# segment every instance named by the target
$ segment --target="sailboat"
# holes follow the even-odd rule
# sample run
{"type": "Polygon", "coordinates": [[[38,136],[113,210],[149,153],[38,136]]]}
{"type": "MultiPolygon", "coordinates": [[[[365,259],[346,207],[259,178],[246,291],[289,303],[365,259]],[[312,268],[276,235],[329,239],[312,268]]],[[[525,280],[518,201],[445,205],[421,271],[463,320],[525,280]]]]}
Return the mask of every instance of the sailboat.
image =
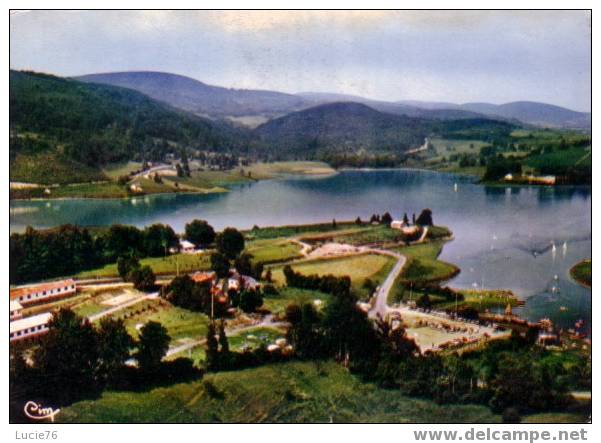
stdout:
{"type": "Polygon", "coordinates": [[[458,186],[456,182],[454,185],[454,192],[458,192],[458,186]]]}

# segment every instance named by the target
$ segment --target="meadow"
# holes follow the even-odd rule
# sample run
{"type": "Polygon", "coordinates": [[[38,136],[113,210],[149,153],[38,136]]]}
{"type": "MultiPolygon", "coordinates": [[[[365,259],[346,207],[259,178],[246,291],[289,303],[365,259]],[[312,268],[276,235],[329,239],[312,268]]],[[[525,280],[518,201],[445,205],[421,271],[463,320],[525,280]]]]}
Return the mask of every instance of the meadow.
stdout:
{"type": "MultiPolygon", "coordinates": [[[[140,260],[141,266],[150,266],[155,274],[174,274],[179,271],[181,273],[188,273],[199,270],[208,270],[210,267],[210,256],[207,254],[175,254],[164,257],[154,257],[144,258],[140,260]]],[[[78,273],[75,277],[81,279],[100,278],[119,277],[116,263],[111,263],[99,268],[78,273]]]]}
{"type": "MultiPolygon", "coordinates": [[[[353,289],[359,296],[363,298],[369,295],[363,285],[368,278],[373,281],[376,285],[383,280],[393,267],[395,261],[392,257],[376,254],[363,254],[336,258],[305,261],[292,265],[292,267],[295,271],[305,275],[315,274],[319,275],[350,276],[353,289]]],[[[272,268],[272,278],[278,285],[283,286],[286,282],[283,272],[283,267],[277,266],[272,268]]]]}

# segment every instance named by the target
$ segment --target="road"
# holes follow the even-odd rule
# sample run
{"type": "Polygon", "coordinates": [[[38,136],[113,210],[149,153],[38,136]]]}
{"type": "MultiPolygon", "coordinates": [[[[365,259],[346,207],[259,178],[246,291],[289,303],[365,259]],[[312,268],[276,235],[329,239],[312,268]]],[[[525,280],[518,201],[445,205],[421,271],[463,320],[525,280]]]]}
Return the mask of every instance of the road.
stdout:
{"type": "Polygon", "coordinates": [[[392,251],[377,249],[370,249],[371,252],[392,257],[394,257],[397,261],[395,265],[379,288],[376,297],[375,302],[372,308],[368,313],[369,318],[376,318],[378,315],[384,318],[389,308],[387,302],[389,294],[393,286],[395,281],[400,274],[407,260],[406,257],[398,253],[392,251]]]}

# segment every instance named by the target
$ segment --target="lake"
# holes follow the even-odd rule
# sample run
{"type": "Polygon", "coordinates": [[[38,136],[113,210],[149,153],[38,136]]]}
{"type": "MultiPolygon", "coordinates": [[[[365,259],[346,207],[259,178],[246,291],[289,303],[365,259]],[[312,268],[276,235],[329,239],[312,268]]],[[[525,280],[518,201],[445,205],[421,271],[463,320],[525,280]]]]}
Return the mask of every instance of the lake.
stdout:
{"type": "Polygon", "coordinates": [[[333,176],[262,181],[234,187],[228,193],[204,195],[188,194],[157,195],[120,200],[86,200],[10,201],[10,231],[21,231],[28,225],[41,228],[68,223],[91,226],[118,223],[142,226],[157,222],[169,224],[180,233],[187,222],[195,218],[207,219],[217,230],[225,227],[250,228],[254,225],[262,226],[319,222],[333,220],[353,220],[358,216],[365,220],[373,213],[389,212],[395,217],[419,212],[424,208],[432,209],[435,224],[446,225],[454,232],[455,240],[445,246],[441,259],[457,264],[463,270],[450,284],[455,287],[469,288],[476,287],[512,289],[520,298],[528,301],[519,314],[532,320],[548,317],[565,327],[571,327],[576,320],[584,318],[586,331],[590,331],[591,291],[572,282],[568,274],[569,268],[582,258],[591,258],[591,187],[526,187],[484,186],[473,183],[473,178],[451,174],[401,169],[370,171],[345,171],[333,176]]]}

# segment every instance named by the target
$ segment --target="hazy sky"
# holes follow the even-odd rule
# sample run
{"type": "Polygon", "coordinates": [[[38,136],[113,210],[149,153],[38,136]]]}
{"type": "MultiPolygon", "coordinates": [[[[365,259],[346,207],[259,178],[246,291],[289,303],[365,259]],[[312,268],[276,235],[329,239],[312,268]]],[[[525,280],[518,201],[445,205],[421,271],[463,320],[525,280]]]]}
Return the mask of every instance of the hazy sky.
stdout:
{"type": "Polygon", "coordinates": [[[229,87],[269,89],[295,93],[309,91],[346,93],[387,100],[411,99],[459,102],[482,101],[497,103],[519,100],[541,101],[590,112],[590,13],[586,11],[500,11],[496,12],[402,11],[273,12],[201,11],[32,11],[13,14],[10,21],[11,68],[42,71],[66,76],[102,72],[134,70],[156,70],[186,75],[210,84],[229,87]]]}

